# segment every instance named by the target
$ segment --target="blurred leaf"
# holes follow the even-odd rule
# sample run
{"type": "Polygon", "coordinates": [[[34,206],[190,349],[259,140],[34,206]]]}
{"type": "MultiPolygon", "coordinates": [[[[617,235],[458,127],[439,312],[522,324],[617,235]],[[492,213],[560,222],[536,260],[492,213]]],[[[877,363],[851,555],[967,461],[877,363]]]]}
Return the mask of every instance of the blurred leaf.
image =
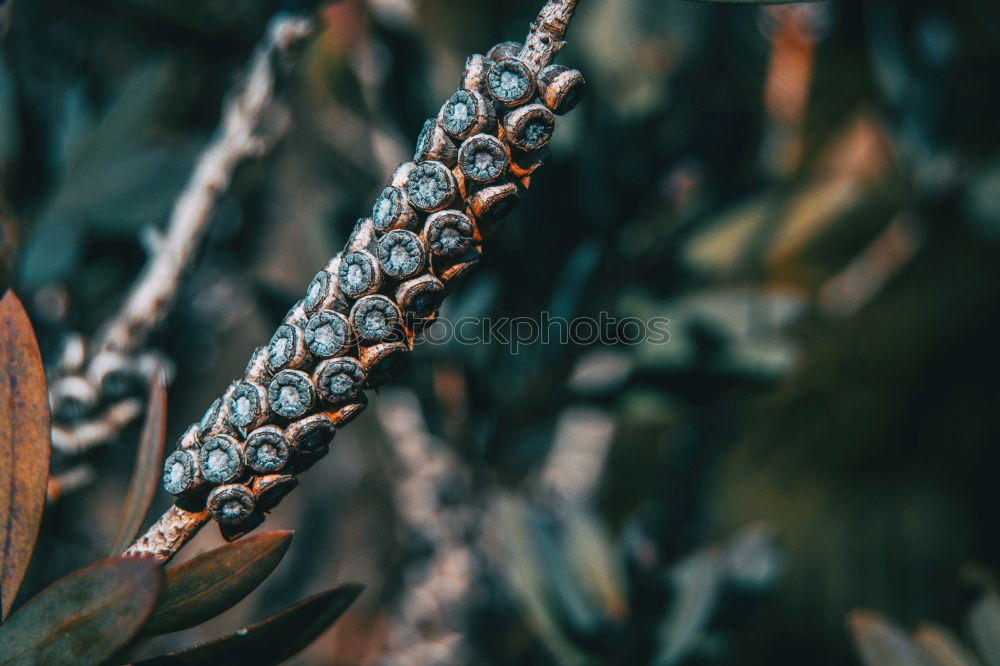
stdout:
{"type": "Polygon", "coordinates": [[[861,661],[866,666],[933,666],[933,662],[910,638],[904,630],[875,612],[867,610],[855,610],[848,614],[847,623],[861,661]]]}
{"type": "Polygon", "coordinates": [[[157,371],[152,379],[147,407],[147,411],[136,456],[135,465],[125,505],[111,550],[111,555],[117,555],[123,552],[139,532],[151,505],[161,474],[166,431],[167,400],[165,378],[162,369],[157,371]]]}
{"type": "Polygon", "coordinates": [[[108,558],[56,581],[14,614],[0,630],[0,664],[38,664],[89,665],[103,662],[132,638],[153,609],[160,590],[161,572],[158,563],[152,560],[135,558],[108,558]]]}
{"type": "Polygon", "coordinates": [[[968,619],[969,629],[973,644],[986,663],[990,666],[1000,666],[1000,597],[991,592],[983,596],[970,610],[968,619]]]}
{"type": "Polygon", "coordinates": [[[569,510],[565,523],[564,549],[571,567],[596,598],[605,618],[623,619],[627,612],[625,574],[616,547],[609,537],[604,527],[593,515],[581,508],[569,510]]]}
{"type": "Polygon", "coordinates": [[[37,538],[44,505],[50,458],[50,421],[45,378],[37,341],[24,308],[11,289],[0,301],[0,600],[3,618],[8,614],[24,576],[37,538]]]}
{"type": "Polygon", "coordinates": [[[327,629],[353,602],[365,587],[359,584],[345,584],[301,601],[260,622],[228,635],[180,651],[138,662],[133,666],[166,666],[176,664],[210,664],[214,666],[245,666],[249,664],[276,664],[285,661],[307,646],[327,629]]]}
{"type": "Polygon", "coordinates": [[[260,584],[276,567],[288,549],[293,531],[272,531],[243,539],[205,553],[185,563],[167,570],[162,594],[158,606],[142,630],[143,635],[156,635],[194,626],[216,616],[242,599],[260,584]]]}
{"type": "Polygon", "coordinates": [[[715,548],[709,548],[690,557],[676,566],[670,573],[675,590],[675,596],[672,607],[659,628],[659,653],[656,664],[663,666],[680,662],[697,644],[704,636],[709,621],[712,615],[725,572],[719,551],[715,548]]]}
{"type": "Polygon", "coordinates": [[[914,642],[928,654],[934,662],[940,666],[981,666],[981,662],[947,629],[938,625],[927,624],[919,627],[914,633],[913,638],[914,642]]]}

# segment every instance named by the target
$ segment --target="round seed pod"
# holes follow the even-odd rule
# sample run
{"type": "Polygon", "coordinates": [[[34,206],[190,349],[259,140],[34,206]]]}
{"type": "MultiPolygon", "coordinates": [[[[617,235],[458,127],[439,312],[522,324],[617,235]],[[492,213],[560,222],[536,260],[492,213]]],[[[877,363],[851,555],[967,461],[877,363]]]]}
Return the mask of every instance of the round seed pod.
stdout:
{"type": "Polygon", "coordinates": [[[535,78],[531,68],[526,62],[516,57],[508,57],[497,60],[491,65],[486,77],[486,89],[489,95],[498,103],[506,107],[516,107],[529,101],[535,93],[535,78]]]}
{"type": "Polygon", "coordinates": [[[457,185],[453,175],[446,165],[434,161],[420,162],[411,172],[406,182],[406,192],[409,202],[414,208],[426,212],[434,212],[448,207],[455,197],[457,190],[457,185]]]}
{"type": "Polygon", "coordinates": [[[504,144],[495,137],[488,134],[478,134],[465,140],[459,150],[458,165],[464,175],[470,180],[480,184],[491,183],[501,178],[506,171],[510,161],[508,151],[504,144]]]}
{"type": "Polygon", "coordinates": [[[351,357],[339,357],[320,362],[313,375],[319,397],[331,403],[338,403],[354,399],[361,393],[362,388],[367,380],[367,373],[359,361],[351,357]]]}
{"type": "Polygon", "coordinates": [[[261,511],[255,510],[249,516],[238,523],[234,524],[230,524],[218,523],[220,533],[226,542],[231,542],[239,539],[245,536],[254,530],[264,522],[265,516],[261,511]]]}
{"type": "Polygon", "coordinates": [[[192,450],[200,448],[201,442],[198,432],[199,429],[198,424],[192,424],[184,431],[177,444],[178,447],[184,449],[192,450]]]}
{"type": "Polygon", "coordinates": [[[50,385],[49,394],[50,408],[53,414],[57,419],[70,421],[81,418],[93,410],[99,399],[98,393],[90,382],[78,375],[70,375],[56,380],[50,385]]]}
{"type": "Polygon", "coordinates": [[[377,234],[383,234],[394,229],[408,229],[418,225],[418,219],[416,213],[410,205],[405,192],[401,187],[388,186],[382,191],[377,199],[373,208],[372,218],[374,227],[377,234]]]}
{"type": "Polygon", "coordinates": [[[421,272],[426,264],[426,249],[422,240],[414,232],[403,230],[394,230],[387,233],[379,242],[377,249],[377,255],[382,271],[386,274],[396,279],[405,280],[421,272]]]}
{"type": "Polygon", "coordinates": [[[315,388],[312,383],[310,376],[303,372],[295,370],[283,370],[275,375],[268,387],[268,400],[271,411],[277,416],[288,419],[299,418],[310,410],[315,402],[315,388]]]}
{"type": "MultiPolygon", "coordinates": [[[[501,219],[509,213],[520,196],[515,184],[507,182],[493,185],[480,189],[470,194],[467,201],[469,210],[475,218],[478,223],[482,221],[493,221],[501,219]]],[[[486,231],[480,223],[480,232],[486,237],[486,231]]]]}
{"type": "Polygon", "coordinates": [[[206,504],[211,515],[222,525],[232,525],[244,522],[254,513],[256,503],[252,491],[243,484],[228,484],[218,486],[209,494],[206,504]]]}
{"type": "Polygon", "coordinates": [[[372,295],[360,299],[352,308],[350,317],[359,338],[367,343],[387,341],[399,337],[400,312],[392,300],[382,295],[372,295]]]}
{"type": "Polygon", "coordinates": [[[477,246],[471,246],[467,251],[458,257],[452,259],[447,263],[435,267],[436,273],[439,278],[446,287],[450,284],[464,275],[477,265],[481,257],[482,253],[481,249],[477,246]]]}
{"type": "Polygon", "coordinates": [[[87,377],[91,385],[98,388],[102,396],[111,399],[123,397],[137,390],[138,386],[138,376],[132,360],[126,355],[116,351],[102,351],[95,355],[87,367],[87,377]]]}
{"type": "Polygon", "coordinates": [[[255,427],[261,425],[266,421],[268,414],[266,390],[261,386],[247,381],[243,381],[236,385],[234,389],[228,393],[228,401],[229,423],[236,428],[255,427]]]}
{"type": "Polygon", "coordinates": [[[260,384],[266,384],[269,380],[273,373],[269,363],[269,355],[267,346],[258,346],[253,351],[244,371],[244,379],[253,383],[260,384]]]}
{"type": "Polygon", "coordinates": [[[417,162],[430,160],[439,161],[450,167],[455,166],[457,155],[457,147],[436,119],[428,119],[424,124],[418,137],[414,157],[417,162]]]}
{"type": "Polygon", "coordinates": [[[373,220],[367,217],[358,219],[347,241],[345,248],[346,251],[363,251],[373,252],[377,240],[377,236],[373,220]]]}
{"type": "Polygon", "coordinates": [[[551,154],[547,146],[535,151],[527,152],[517,150],[511,151],[511,159],[509,172],[511,176],[518,179],[522,179],[532,174],[547,161],[551,154]]]}
{"type": "Polygon", "coordinates": [[[545,105],[534,103],[513,110],[504,115],[503,124],[506,142],[523,151],[535,151],[545,146],[550,140],[555,124],[553,113],[545,105]]]}
{"type": "Polygon", "coordinates": [[[275,508],[286,495],[299,485],[296,478],[288,474],[269,474],[253,478],[251,488],[256,499],[257,511],[267,512],[275,508]]]}
{"type": "Polygon", "coordinates": [[[416,167],[416,162],[406,162],[397,167],[391,175],[389,181],[389,185],[395,187],[404,188],[404,189],[410,174],[416,167]]]}
{"type": "Polygon", "coordinates": [[[300,300],[295,303],[286,314],[282,322],[283,323],[302,328],[308,319],[308,313],[305,308],[303,302],[300,300]]]}
{"type": "Polygon", "coordinates": [[[229,420],[230,414],[228,395],[232,387],[230,387],[225,395],[213,401],[200,420],[198,434],[203,441],[212,435],[217,434],[235,434],[229,420]]]}
{"type": "Polygon", "coordinates": [[[198,454],[198,459],[201,476],[206,482],[216,485],[228,483],[237,479],[244,473],[245,461],[243,447],[236,439],[226,435],[214,435],[203,444],[198,454]]]}
{"type": "Polygon", "coordinates": [[[171,453],[166,460],[163,467],[162,484],[165,490],[172,495],[181,496],[193,494],[205,485],[201,476],[196,450],[179,449],[171,453]]]}
{"type": "Polygon", "coordinates": [[[344,315],[330,310],[320,310],[310,318],[305,329],[305,343],[307,351],[318,358],[327,358],[341,354],[346,351],[352,342],[350,323],[344,315]]]}
{"type": "Polygon", "coordinates": [[[514,58],[519,56],[523,49],[523,44],[516,41],[504,41],[496,44],[487,51],[486,58],[490,60],[496,61],[508,58],[514,58]]]}
{"type": "Polygon", "coordinates": [[[457,256],[466,250],[472,242],[476,233],[475,225],[469,217],[461,211],[450,209],[431,214],[427,219],[422,235],[431,253],[440,256],[457,256]]]}
{"type": "Polygon", "coordinates": [[[460,82],[460,88],[471,91],[482,92],[485,84],[485,80],[491,61],[481,54],[473,54],[467,58],[460,82]]]}
{"type": "Polygon", "coordinates": [[[426,274],[401,284],[396,290],[395,299],[403,314],[405,324],[411,329],[417,321],[431,317],[436,313],[444,298],[444,286],[434,275],[426,274]]]}
{"type": "Polygon", "coordinates": [[[442,106],[439,112],[438,121],[445,132],[456,139],[461,140],[478,133],[482,133],[494,127],[496,121],[493,106],[479,91],[460,89],[453,94],[442,106]]]}
{"type": "Polygon", "coordinates": [[[300,367],[306,360],[304,333],[300,327],[287,324],[282,324],[277,328],[268,345],[268,364],[272,371],[279,371],[283,369],[300,367]]]}
{"type": "Polygon", "coordinates": [[[294,450],[301,453],[309,453],[326,450],[332,442],[336,433],[336,430],[332,421],[326,413],[318,413],[301,419],[290,425],[286,430],[288,438],[294,450]]]}
{"type": "Polygon", "coordinates": [[[370,253],[364,250],[348,252],[343,256],[338,273],[338,278],[341,291],[348,297],[354,299],[374,293],[378,290],[381,284],[381,274],[376,258],[370,253]]]}
{"type": "Polygon", "coordinates": [[[289,460],[289,447],[283,431],[279,427],[269,425],[255,429],[249,435],[245,445],[246,465],[256,473],[269,474],[282,470],[289,460]]]}
{"type": "Polygon", "coordinates": [[[540,100],[555,113],[561,115],[566,113],[574,108],[583,96],[586,86],[582,73],[577,70],[560,65],[549,65],[539,72],[537,84],[540,100]]]}
{"type": "Polygon", "coordinates": [[[410,347],[406,342],[399,341],[384,342],[362,347],[359,353],[359,360],[367,369],[369,386],[377,386],[405,352],[409,351],[410,347]]]}
{"type": "Polygon", "coordinates": [[[327,268],[318,272],[308,286],[306,291],[306,295],[302,300],[305,311],[310,313],[324,309],[335,309],[340,302],[345,301],[340,291],[336,276],[343,255],[339,254],[330,262],[327,268]]]}

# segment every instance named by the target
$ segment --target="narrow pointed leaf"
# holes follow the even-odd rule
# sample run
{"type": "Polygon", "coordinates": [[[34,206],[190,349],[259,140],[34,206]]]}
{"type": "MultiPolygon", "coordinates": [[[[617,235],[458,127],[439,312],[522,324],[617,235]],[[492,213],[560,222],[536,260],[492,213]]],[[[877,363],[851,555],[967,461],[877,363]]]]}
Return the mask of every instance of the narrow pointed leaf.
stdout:
{"type": "Polygon", "coordinates": [[[234,633],[174,653],[135,663],[134,666],[206,665],[217,666],[244,666],[248,664],[278,664],[288,659],[303,649],[326,630],[351,604],[365,587],[358,584],[346,584],[305,599],[260,622],[234,633]]]}
{"type": "Polygon", "coordinates": [[[36,337],[22,305],[11,289],[0,300],[0,612],[0,618],[8,615],[27,568],[37,538],[44,506],[50,456],[50,422],[45,378],[36,337]]]}
{"type": "Polygon", "coordinates": [[[0,630],[0,666],[30,664],[90,665],[101,663],[131,639],[154,608],[159,593],[162,574],[159,565],[153,560],[136,558],[108,558],[58,580],[19,609],[0,630]]]}
{"type": "Polygon", "coordinates": [[[935,666],[929,656],[918,647],[904,630],[879,614],[869,610],[859,609],[850,612],[847,617],[847,624],[852,636],[860,661],[866,666],[935,666]]]}
{"type": "Polygon", "coordinates": [[[158,606],[142,630],[142,635],[154,635],[175,631],[197,625],[216,616],[241,600],[254,589],[274,570],[288,549],[293,531],[272,531],[239,540],[203,554],[185,563],[166,571],[163,590],[158,606]]]}
{"type": "Polygon", "coordinates": [[[121,554],[139,533],[155,494],[160,477],[165,442],[167,401],[165,381],[162,371],[158,371],[152,379],[146,414],[129,489],[122,514],[111,549],[111,555],[121,554]]]}
{"type": "Polygon", "coordinates": [[[982,666],[977,657],[949,630],[942,626],[934,624],[926,624],[921,626],[914,632],[913,641],[929,656],[936,666],[982,666]]]}

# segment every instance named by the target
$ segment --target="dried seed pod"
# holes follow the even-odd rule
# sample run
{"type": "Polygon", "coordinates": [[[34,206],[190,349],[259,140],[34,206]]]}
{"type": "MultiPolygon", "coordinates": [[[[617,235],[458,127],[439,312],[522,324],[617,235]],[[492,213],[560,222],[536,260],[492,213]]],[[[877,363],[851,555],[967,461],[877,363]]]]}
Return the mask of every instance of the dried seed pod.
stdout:
{"type": "Polygon", "coordinates": [[[261,525],[265,519],[263,512],[255,509],[249,516],[238,523],[232,524],[222,523],[218,523],[220,533],[226,542],[231,542],[239,539],[247,535],[261,525]]]}
{"type": "Polygon", "coordinates": [[[230,412],[228,401],[228,396],[229,390],[227,390],[227,394],[213,401],[200,420],[198,434],[203,441],[214,434],[233,434],[233,428],[229,421],[230,412]]]}
{"type": "Polygon", "coordinates": [[[301,419],[293,423],[287,428],[286,433],[293,450],[302,453],[311,453],[327,449],[332,442],[336,433],[335,425],[326,413],[321,412],[301,419]]]}
{"type": "Polygon", "coordinates": [[[419,321],[433,316],[439,308],[444,297],[444,286],[434,275],[426,274],[403,283],[397,288],[395,296],[404,318],[406,325],[411,328],[419,321]]]}
{"type": "Polygon", "coordinates": [[[305,329],[305,345],[308,352],[319,358],[327,358],[344,353],[352,343],[350,323],[344,315],[330,310],[320,310],[310,317],[305,329]]]}
{"type": "Polygon", "coordinates": [[[97,392],[92,384],[82,377],[77,375],[70,375],[54,381],[50,386],[49,393],[50,409],[55,417],[62,420],[73,420],[81,418],[94,409],[99,399],[97,392]]]}
{"type": "Polygon", "coordinates": [[[486,89],[489,95],[498,103],[506,107],[516,107],[529,101],[535,93],[535,78],[531,68],[528,63],[516,57],[508,57],[497,60],[491,65],[486,78],[486,89]]]}
{"type": "Polygon", "coordinates": [[[457,147],[443,127],[434,119],[428,119],[424,124],[418,137],[414,156],[414,160],[418,162],[432,160],[441,162],[450,167],[454,167],[457,159],[457,147]]]}
{"type": "Polygon", "coordinates": [[[405,352],[409,351],[410,347],[406,342],[399,341],[377,343],[373,345],[361,347],[359,354],[359,361],[366,367],[369,385],[377,386],[405,352]]]}
{"type": "Polygon", "coordinates": [[[244,379],[253,383],[264,385],[268,382],[273,373],[269,363],[269,354],[267,346],[258,346],[253,351],[244,371],[244,379]]]}
{"type": "Polygon", "coordinates": [[[269,474],[253,478],[251,488],[256,500],[257,511],[267,512],[275,508],[286,495],[299,485],[296,477],[286,474],[269,474]]]}
{"type": "Polygon", "coordinates": [[[366,251],[353,251],[345,254],[341,262],[338,277],[341,291],[348,297],[354,299],[374,293],[381,287],[381,274],[377,261],[373,255],[366,251]]]}
{"type": "Polygon", "coordinates": [[[339,428],[348,423],[358,416],[368,405],[368,397],[363,393],[359,393],[351,402],[338,406],[334,409],[326,412],[334,426],[339,428]]]}
{"type": "Polygon", "coordinates": [[[229,483],[239,478],[243,474],[245,467],[245,460],[243,446],[235,439],[229,436],[220,434],[212,436],[202,446],[198,453],[198,459],[201,476],[206,482],[217,485],[229,483]]]}
{"type": "Polygon", "coordinates": [[[92,386],[99,387],[100,394],[110,399],[120,398],[133,392],[137,389],[137,376],[132,359],[117,351],[102,351],[95,355],[87,367],[87,376],[92,386]]]}
{"type": "Polygon", "coordinates": [[[447,208],[456,196],[457,186],[453,175],[446,165],[434,161],[420,162],[411,172],[406,182],[406,192],[409,202],[414,208],[426,212],[433,212],[447,208]]]}
{"type": "Polygon", "coordinates": [[[345,252],[358,251],[364,251],[373,252],[378,238],[373,220],[369,217],[358,219],[347,241],[345,248],[345,252]]]}
{"type": "MultiPolygon", "coordinates": [[[[268,364],[272,371],[279,371],[284,369],[300,367],[307,359],[305,348],[304,332],[300,327],[287,324],[282,324],[277,328],[268,345],[268,364]]],[[[308,324],[308,318],[304,323],[308,324]]]]}
{"type": "Polygon", "coordinates": [[[245,445],[246,465],[256,473],[267,474],[276,472],[284,468],[289,459],[289,447],[283,431],[278,427],[270,425],[255,429],[249,435],[245,445]]]}
{"type": "Polygon", "coordinates": [[[338,403],[354,399],[359,395],[367,379],[367,373],[359,361],[351,357],[339,357],[320,362],[313,375],[319,397],[331,403],[338,403]]]}
{"type": "Polygon", "coordinates": [[[410,205],[405,192],[401,187],[388,186],[382,191],[377,199],[373,208],[372,218],[376,234],[383,234],[394,229],[409,229],[415,227],[419,222],[416,213],[410,205]]]}
{"type": "Polygon", "coordinates": [[[471,91],[483,92],[486,77],[491,61],[481,54],[473,54],[467,58],[460,82],[460,88],[471,91]]]}
{"type": "Polygon", "coordinates": [[[464,275],[478,264],[482,254],[481,249],[477,246],[471,246],[465,253],[451,260],[446,264],[435,267],[436,273],[440,280],[446,287],[464,275]]]}
{"type": "Polygon", "coordinates": [[[523,49],[523,44],[516,41],[504,41],[496,44],[487,51],[486,58],[490,60],[496,61],[508,58],[513,58],[518,57],[523,49]]]}
{"type": "Polygon", "coordinates": [[[465,140],[460,148],[458,160],[458,165],[464,175],[472,181],[481,184],[491,183],[501,178],[507,170],[510,159],[507,149],[501,141],[489,134],[478,134],[465,140]]]}
{"type": "Polygon", "coordinates": [[[204,482],[202,478],[198,461],[197,451],[186,449],[178,449],[170,454],[164,463],[162,479],[163,488],[169,493],[176,496],[191,495],[204,486],[204,482]]]}
{"type": "Polygon", "coordinates": [[[263,386],[254,383],[243,381],[236,385],[234,389],[228,393],[228,402],[229,422],[233,427],[238,428],[256,427],[265,423],[268,417],[267,393],[263,386]]]}
{"type": "Polygon", "coordinates": [[[450,209],[431,214],[427,219],[422,235],[429,249],[434,255],[445,256],[455,256],[460,254],[468,248],[474,238],[476,231],[475,225],[467,215],[458,210],[450,209]]]}
{"type": "Polygon", "coordinates": [[[510,111],[504,116],[503,123],[506,142],[523,151],[534,151],[543,147],[549,142],[554,128],[555,120],[552,111],[542,104],[533,103],[510,111]]]}
{"type": "Polygon", "coordinates": [[[508,182],[488,186],[471,193],[468,198],[468,208],[476,220],[480,232],[484,237],[489,234],[481,222],[492,222],[503,218],[510,212],[519,198],[519,194],[516,185],[508,182]]]}
{"type": "Polygon", "coordinates": [[[192,450],[200,448],[202,442],[199,437],[199,428],[198,424],[192,424],[184,431],[177,444],[178,447],[184,449],[192,450]]]}
{"type": "Polygon", "coordinates": [[[495,113],[492,104],[479,91],[459,89],[442,106],[439,112],[438,120],[444,131],[456,139],[461,140],[478,133],[486,132],[495,126],[495,113]]]}
{"type": "Polygon", "coordinates": [[[560,65],[549,65],[541,70],[538,76],[537,87],[541,101],[556,114],[562,115],[573,109],[581,99],[585,90],[586,84],[582,73],[577,70],[560,65]]]}
{"type": "Polygon", "coordinates": [[[242,484],[228,484],[216,487],[209,495],[207,499],[207,507],[212,516],[222,525],[234,525],[245,521],[254,513],[255,501],[253,494],[249,488],[242,484]]]}
{"type": "Polygon", "coordinates": [[[275,375],[268,387],[268,400],[271,411],[277,416],[288,419],[299,418],[311,409],[315,401],[315,390],[310,377],[306,373],[295,370],[283,370],[275,375]]]}
{"type": "Polygon", "coordinates": [[[343,255],[338,253],[328,264],[326,268],[317,273],[307,288],[306,295],[302,300],[304,309],[309,313],[324,309],[333,310],[346,306],[346,297],[340,292],[337,276],[343,255]]]}
{"type": "Polygon", "coordinates": [[[303,327],[308,319],[308,313],[305,308],[302,300],[295,303],[286,314],[282,322],[283,324],[287,324],[301,328],[303,327]]]}
{"type": "Polygon", "coordinates": [[[361,299],[352,307],[350,318],[360,340],[368,343],[388,341],[399,336],[399,327],[401,320],[400,312],[392,300],[382,295],[371,295],[361,299]]]}
{"type": "Polygon", "coordinates": [[[377,249],[377,255],[382,271],[393,278],[403,280],[407,279],[421,272],[426,264],[426,249],[422,240],[414,232],[403,230],[394,230],[387,233],[379,242],[377,249]]]}
{"type": "Polygon", "coordinates": [[[406,189],[405,188],[409,176],[416,167],[416,162],[406,162],[397,167],[391,175],[389,181],[389,186],[406,189]]]}

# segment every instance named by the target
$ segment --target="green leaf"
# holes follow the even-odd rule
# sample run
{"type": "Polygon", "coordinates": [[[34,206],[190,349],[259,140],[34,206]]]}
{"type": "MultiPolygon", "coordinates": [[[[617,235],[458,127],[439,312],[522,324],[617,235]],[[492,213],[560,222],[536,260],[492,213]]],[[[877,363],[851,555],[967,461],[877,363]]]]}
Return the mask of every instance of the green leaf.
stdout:
{"type": "Polygon", "coordinates": [[[167,401],[165,379],[162,370],[158,370],[152,378],[146,416],[141,435],[133,473],[123,512],[112,546],[111,555],[118,555],[126,549],[139,532],[154,497],[161,474],[165,441],[167,401]]]}
{"type": "Polygon", "coordinates": [[[257,587],[276,567],[288,549],[293,531],[272,531],[242,539],[203,554],[166,572],[164,587],[158,606],[142,630],[142,635],[156,635],[194,626],[214,617],[235,604],[257,587]]]}
{"type": "Polygon", "coordinates": [[[58,580],[18,610],[0,630],[0,665],[54,664],[82,666],[101,663],[129,641],[135,634],[153,609],[159,594],[162,576],[160,568],[154,560],[135,558],[108,558],[58,580]]]}
{"type": "Polygon", "coordinates": [[[161,666],[178,665],[245,666],[249,664],[278,664],[288,659],[303,649],[326,630],[353,602],[365,587],[359,584],[346,584],[305,599],[260,622],[234,633],[176,652],[135,663],[134,666],[161,666]]]}
{"type": "Polygon", "coordinates": [[[0,301],[0,611],[0,617],[7,617],[23,579],[37,538],[44,506],[50,459],[50,420],[45,378],[37,341],[23,306],[11,289],[0,301]]]}

